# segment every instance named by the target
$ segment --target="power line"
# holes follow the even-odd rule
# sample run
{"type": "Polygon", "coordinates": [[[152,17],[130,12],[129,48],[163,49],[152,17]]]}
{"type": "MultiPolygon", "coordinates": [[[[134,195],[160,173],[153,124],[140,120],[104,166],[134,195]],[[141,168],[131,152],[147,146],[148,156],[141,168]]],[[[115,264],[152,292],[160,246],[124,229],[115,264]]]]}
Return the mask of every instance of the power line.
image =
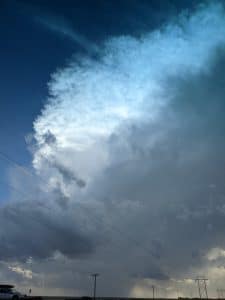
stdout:
{"type": "Polygon", "coordinates": [[[3,185],[4,185],[10,188],[11,189],[12,189],[20,194],[24,196],[28,199],[32,199],[31,198],[29,195],[29,198],[27,198],[27,194],[25,193],[24,192],[13,185],[5,182],[1,180],[0,179],[0,184],[3,185]]]}
{"type": "Polygon", "coordinates": [[[7,155],[1,151],[0,152],[0,158],[1,158],[7,162],[15,166],[21,170],[23,170],[21,171],[27,175],[31,175],[32,177],[35,176],[36,178],[36,175],[31,172],[30,172],[21,164],[17,162],[13,159],[11,158],[7,155]]]}

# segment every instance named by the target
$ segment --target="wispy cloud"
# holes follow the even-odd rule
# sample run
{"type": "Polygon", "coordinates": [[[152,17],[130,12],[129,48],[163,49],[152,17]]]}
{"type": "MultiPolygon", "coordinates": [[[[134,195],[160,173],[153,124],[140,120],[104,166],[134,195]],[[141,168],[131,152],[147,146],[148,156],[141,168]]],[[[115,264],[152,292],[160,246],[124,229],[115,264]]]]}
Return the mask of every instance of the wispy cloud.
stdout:
{"type": "Polygon", "coordinates": [[[97,54],[98,50],[98,46],[91,42],[81,34],[73,28],[73,27],[69,22],[68,20],[61,16],[60,16],[41,13],[40,14],[35,16],[34,18],[35,22],[36,22],[52,32],[61,36],[69,39],[73,42],[74,42],[82,48],[88,53],[93,54],[97,54]]]}

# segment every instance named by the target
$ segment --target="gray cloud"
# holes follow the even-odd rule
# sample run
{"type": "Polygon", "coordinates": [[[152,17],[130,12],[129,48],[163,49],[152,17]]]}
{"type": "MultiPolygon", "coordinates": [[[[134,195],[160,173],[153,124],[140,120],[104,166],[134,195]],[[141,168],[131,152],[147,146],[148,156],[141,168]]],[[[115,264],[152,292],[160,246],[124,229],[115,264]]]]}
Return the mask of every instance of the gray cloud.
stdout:
{"type": "Polygon", "coordinates": [[[0,210],[1,220],[0,242],[1,246],[0,255],[0,260],[25,261],[31,256],[35,259],[44,259],[53,256],[56,250],[69,257],[78,256],[84,256],[94,250],[94,244],[90,237],[85,235],[81,228],[72,221],[68,212],[64,214],[61,213],[57,216],[57,210],[52,211],[52,208],[40,203],[27,202],[21,202],[9,204],[0,210]]]}
{"type": "MultiPolygon", "coordinates": [[[[216,56],[216,60],[211,61],[211,69],[209,73],[201,73],[196,76],[188,75],[183,79],[177,78],[170,78],[166,84],[168,93],[173,92],[170,105],[166,106],[157,123],[151,122],[144,126],[131,126],[129,130],[123,129],[112,141],[110,147],[113,158],[119,155],[123,162],[107,169],[102,178],[100,195],[110,195],[106,203],[115,206],[120,210],[121,204],[127,202],[130,207],[134,206],[135,210],[126,220],[129,224],[123,224],[123,231],[128,233],[132,221],[136,224],[131,227],[134,236],[144,244],[153,237],[158,237],[160,248],[155,251],[160,253],[160,264],[167,267],[172,274],[176,269],[179,273],[199,264],[205,263],[203,255],[213,246],[224,247],[224,211],[225,189],[223,179],[225,175],[224,168],[224,154],[225,146],[223,135],[225,129],[224,114],[225,110],[223,77],[224,53],[223,48],[216,56]],[[153,146],[148,146],[153,130],[160,134],[160,140],[153,146]]],[[[120,222],[117,217],[115,223],[120,222]]]]}
{"type": "Polygon", "coordinates": [[[45,143],[49,145],[56,144],[57,141],[55,136],[54,133],[53,135],[49,129],[43,136],[43,143],[45,143]]]}
{"type": "Polygon", "coordinates": [[[77,185],[78,187],[83,188],[85,187],[86,183],[84,180],[76,176],[73,171],[69,170],[69,169],[62,165],[57,162],[53,162],[52,165],[52,166],[56,168],[63,177],[63,178],[65,182],[69,182],[74,181],[77,185]]]}

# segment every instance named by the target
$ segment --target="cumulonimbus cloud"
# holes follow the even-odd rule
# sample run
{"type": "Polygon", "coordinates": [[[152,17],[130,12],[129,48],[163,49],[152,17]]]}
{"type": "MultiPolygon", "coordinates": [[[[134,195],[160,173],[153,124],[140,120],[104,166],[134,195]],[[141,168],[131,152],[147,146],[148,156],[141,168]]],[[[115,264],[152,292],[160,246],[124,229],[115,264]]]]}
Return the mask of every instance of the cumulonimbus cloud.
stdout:
{"type": "MultiPolygon", "coordinates": [[[[119,127],[128,125],[135,122],[141,126],[146,122],[156,119],[160,114],[160,110],[169,103],[171,95],[166,91],[165,82],[168,77],[177,76],[181,78],[190,74],[194,76],[200,72],[207,72],[210,67],[210,57],[217,48],[224,43],[224,14],[222,6],[218,4],[200,8],[194,15],[188,16],[182,15],[178,20],[156,31],[145,34],[139,39],[129,36],[109,39],[103,46],[101,56],[98,61],[84,57],[80,64],[75,61],[71,61],[70,65],[54,74],[49,85],[50,96],[43,112],[34,123],[35,135],[39,147],[34,156],[34,165],[36,169],[41,169],[42,158],[50,160],[62,160],[65,167],[72,164],[83,180],[90,181],[103,168],[110,164],[107,146],[105,142],[119,127]],[[45,135],[50,132],[56,141],[52,146],[45,142],[45,135]],[[74,153],[68,161],[64,154],[66,151],[74,153]],[[94,162],[90,157],[94,157],[94,162]]],[[[157,132],[151,136],[153,144],[157,136],[157,132]]]]}
{"type": "MultiPolygon", "coordinates": [[[[78,270],[96,268],[101,272],[117,274],[119,270],[125,279],[124,288],[117,282],[118,289],[122,294],[125,288],[132,291],[133,286],[127,279],[134,276],[136,280],[135,291],[140,291],[139,287],[143,286],[143,278],[168,281],[174,277],[191,276],[195,270],[206,270],[208,266],[207,251],[216,247],[224,249],[224,187],[221,178],[224,178],[223,160],[225,145],[221,138],[225,131],[223,116],[225,110],[223,79],[225,31],[225,13],[222,5],[213,3],[199,8],[195,13],[182,15],[177,19],[156,31],[143,34],[139,39],[129,36],[108,39],[101,48],[98,60],[85,56],[79,63],[72,59],[69,65],[53,74],[49,87],[50,94],[44,109],[34,123],[35,146],[33,150],[33,167],[42,180],[41,191],[45,203],[56,209],[57,214],[49,214],[60,228],[66,229],[59,220],[60,216],[66,218],[67,240],[74,239],[72,245],[63,246],[63,239],[53,235],[50,245],[45,247],[46,253],[35,252],[36,257],[51,256],[56,250],[69,258],[79,257],[81,251],[89,255],[85,261],[75,261],[78,270]]],[[[12,245],[14,239],[13,228],[9,226],[9,234],[4,240],[8,245],[12,245]]],[[[47,239],[58,227],[53,225],[44,235],[47,239]]],[[[111,281],[106,281],[104,286],[110,289],[111,281]]],[[[32,248],[28,248],[27,255],[32,256],[32,248]]],[[[16,254],[8,252],[15,260],[16,254]]],[[[85,286],[84,282],[80,280],[80,286],[85,286]]],[[[30,213],[26,212],[29,221],[30,213]]]]}

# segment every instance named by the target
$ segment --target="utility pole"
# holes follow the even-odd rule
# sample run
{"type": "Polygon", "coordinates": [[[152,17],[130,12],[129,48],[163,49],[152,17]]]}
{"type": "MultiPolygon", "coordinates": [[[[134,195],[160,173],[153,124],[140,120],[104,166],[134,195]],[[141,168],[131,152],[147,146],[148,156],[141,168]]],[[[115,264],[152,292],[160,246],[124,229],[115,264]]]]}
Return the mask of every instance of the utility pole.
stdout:
{"type": "Polygon", "coordinates": [[[93,300],[97,299],[96,298],[96,280],[98,275],[99,277],[99,274],[97,273],[95,273],[90,276],[92,276],[94,280],[93,295],[93,300]]]}
{"type": "Polygon", "coordinates": [[[197,282],[199,294],[200,300],[202,298],[201,293],[200,284],[199,279],[194,280],[197,282]]]}
{"type": "Polygon", "coordinates": [[[219,299],[223,298],[221,297],[222,293],[221,294],[221,289],[217,289],[218,300],[219,299]]]}
{"type": "Polygon", "coordinates": [[[195,281],[196,282],[198,287],[199,297],[200,299],[204,298],[208,299],[208,295],[206,281],[209,279],[205,278],[196,278],[195,281]],[[204,296],[206,297],[203,297],[204,296]]]}
{"type": "Polygon", "coordinates": [[[208,300],[208,294],[207,289],[206,280],[207,280],[209,279],[205,279],[203,280],[204,284],[204,285],[206,297],[208,300]]]}
{"type": "Polygon", "coordinates": [[[152,285],[152,299],[154,300],[155,298],[155,287],[156,286],[152,285]]]}

